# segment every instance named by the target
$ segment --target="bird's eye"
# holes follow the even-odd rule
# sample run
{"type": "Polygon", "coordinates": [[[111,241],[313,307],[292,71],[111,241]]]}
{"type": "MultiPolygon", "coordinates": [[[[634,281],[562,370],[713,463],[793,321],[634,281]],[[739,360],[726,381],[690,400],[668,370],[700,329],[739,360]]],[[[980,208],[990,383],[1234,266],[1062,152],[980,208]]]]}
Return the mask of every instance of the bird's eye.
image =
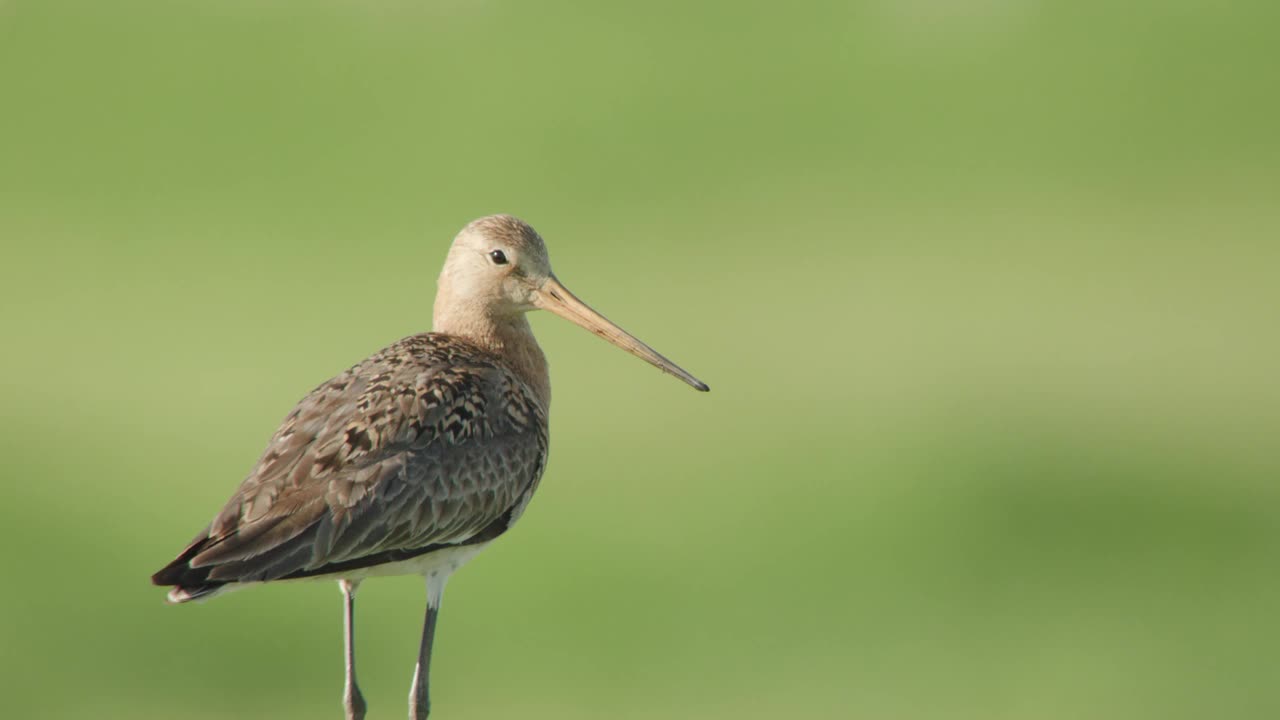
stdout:
{"type": "Polygon", "coordinates": [[[502,250],[494,250],[489,253],[489,256],[495,265],[503,265],[508,263],[508,259],[502,250]]]}

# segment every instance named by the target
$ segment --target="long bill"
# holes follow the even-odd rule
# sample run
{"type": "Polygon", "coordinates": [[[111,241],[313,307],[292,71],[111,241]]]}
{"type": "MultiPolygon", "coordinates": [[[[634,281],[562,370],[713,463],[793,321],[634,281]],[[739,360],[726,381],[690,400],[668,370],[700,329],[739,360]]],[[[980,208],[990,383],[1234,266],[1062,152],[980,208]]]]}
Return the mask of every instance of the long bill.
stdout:
{"type": "Polygon", "coordinates": [[[541,309],[545,309],[590,331],[622,349],[646,361],[665,372],[682,380],[699,391],[709,391],[708,386],[674,363],[616,325],[584,303],[560,283],[556,277],[552,276],[534,293],[533,304],[541,309]]]}

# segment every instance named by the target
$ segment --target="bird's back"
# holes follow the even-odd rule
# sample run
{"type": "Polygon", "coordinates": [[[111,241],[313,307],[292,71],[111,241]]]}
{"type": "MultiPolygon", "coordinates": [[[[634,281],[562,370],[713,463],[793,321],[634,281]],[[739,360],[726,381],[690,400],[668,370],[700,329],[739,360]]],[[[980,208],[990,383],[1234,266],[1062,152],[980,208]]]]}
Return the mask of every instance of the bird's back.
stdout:
{"type": "Polygon", "coordinates": [[[321,385],[305,397],[285,419],[250,474],[211,524],[172,562],[153,576],[155,584],[176,586],[169,598],[178,603],[210,594],[229,584],[332,575],[411,558],[443,549],[488,541],[505,531],[522,512],[540,478],[548,447],[546,412],[534,391],[495,355],[454,336],[429,333],[404,338],[321,385]]]}

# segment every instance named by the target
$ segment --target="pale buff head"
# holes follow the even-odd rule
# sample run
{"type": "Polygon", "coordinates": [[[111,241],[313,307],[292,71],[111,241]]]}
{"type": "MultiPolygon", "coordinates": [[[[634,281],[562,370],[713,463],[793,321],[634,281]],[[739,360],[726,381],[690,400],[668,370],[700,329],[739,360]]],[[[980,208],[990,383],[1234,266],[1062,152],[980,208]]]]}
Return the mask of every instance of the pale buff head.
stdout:
{"type": "Polygon", "coordinates": [[[534,308],[533,295],[552,275],[545,244],[539,234],[525,222],[511,215],[492,215],[475,220],[462,229],[454,240],[440,277],[441,286],[448,285],[456,300],[481,303],[490,312],[501,315],[526,312],[534,308]]]}
{"type": "MultiPolygon", "coordinates": [[[[528,223],[509,215],[492,215],[472,221],[455,237],[439,279],[439,287],[434,314],[436,331],[459,334],[488,333],[494,326],[506,324],[532,310],[545,309],[590,331],[700,390],[708,390],[706,385],[592,309],[566,289],[552,272],[545,245],[540,235],[528,223]]],[[[520,322],[515,325],[524,332],[528,325],[520,322]]]]}

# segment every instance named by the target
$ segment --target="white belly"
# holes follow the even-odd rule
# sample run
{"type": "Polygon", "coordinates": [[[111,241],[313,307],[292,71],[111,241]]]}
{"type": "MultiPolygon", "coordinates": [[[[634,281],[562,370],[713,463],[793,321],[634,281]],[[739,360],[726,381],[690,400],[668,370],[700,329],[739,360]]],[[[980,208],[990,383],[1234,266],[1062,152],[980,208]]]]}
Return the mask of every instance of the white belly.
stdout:
{"type": "Polygon", "coordinates": [[[428,578],[434,575],[448,575],[455,571],[488,545],[488,542],[443,549],[406,560],[347,571],[330,575],[323,575],[305,579],[324,579],[333,580],[344,579],[356,581],[368,578],[405,575],[420,575],[428,578]]]}
{"type": "MultiPolygon", "coordinates": [[[[358,582],[368,578],[407,575],[419,575],[427,579],[430,587],[438,596],[449,576],[490,543],[486,542],[463,546],[446,548],[406,560],[361,568],[337,573],[285,580],[266,581],[273,583],[279,583],[321,580],[348,580],[358,582]]],[[[229,583],[221,587],[215,592],[197,599],[198,603],[232,591],[263,584],[263,582],[229,583]]]]}

